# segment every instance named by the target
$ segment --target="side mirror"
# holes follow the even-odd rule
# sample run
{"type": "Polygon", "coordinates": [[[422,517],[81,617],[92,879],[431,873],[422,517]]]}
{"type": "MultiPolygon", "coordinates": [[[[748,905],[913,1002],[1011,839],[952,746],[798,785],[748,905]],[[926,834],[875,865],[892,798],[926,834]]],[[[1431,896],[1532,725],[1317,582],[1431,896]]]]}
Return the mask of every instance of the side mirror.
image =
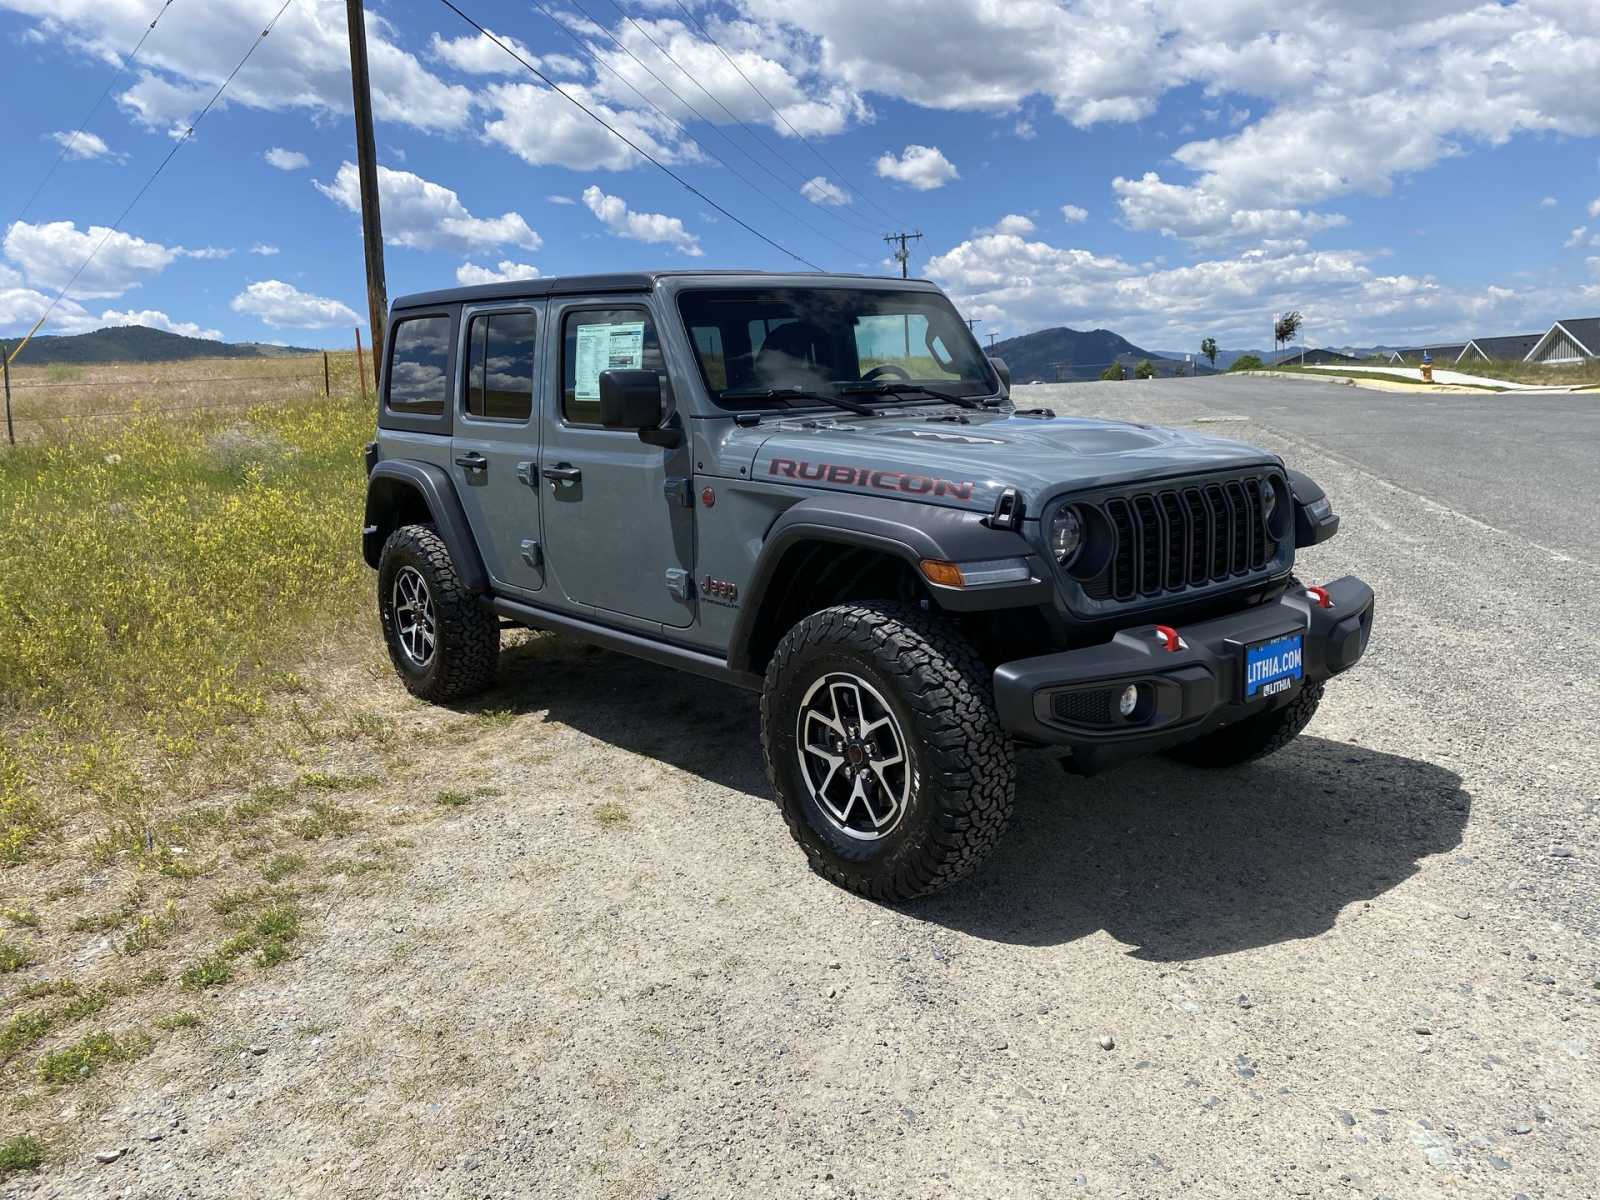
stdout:
{"type": "Polygon", "coordinates": [[[603,370],[599,376],[600,408],[600,424],[609,429],[644,431],[659,429],[662,420],[663,396],[659,374],[651,369],[603,370]]]}
{"type": "Polygon", "coordinates": [[[997,357],[990,357],[990,362],[1000,379],[1005,390],[1009,393],[1012,385],[1010,370],[1004,359],[997,357]]]}

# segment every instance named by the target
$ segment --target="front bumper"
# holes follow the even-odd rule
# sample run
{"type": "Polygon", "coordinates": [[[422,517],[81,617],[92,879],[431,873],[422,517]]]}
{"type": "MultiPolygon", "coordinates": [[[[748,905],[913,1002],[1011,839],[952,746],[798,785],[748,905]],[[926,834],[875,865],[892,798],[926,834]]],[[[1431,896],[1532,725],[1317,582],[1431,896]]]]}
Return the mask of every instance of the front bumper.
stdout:
{"type": "Polygon", "coordinates": [[[1176,745],[1231,722],[1287,704],[1308,684],[1347,670],[1363,656],[1371,634],[1375,594],[1362,580],[1347,576],[1326,586],[1331,605],[1325,608],[1296,587],[1273,603],[1179,629],[1181,648],[1169,651],[1153,623],[1120,631],[1106,644],[1004,663],[994,673],[994,691],[1000,723],[1017,738],[1031,743],[1071,747],[1076,765],[1091,771],[1127,758],[1176,745]],[[1303,680],[1291,690],[1268,699],[1244,700],[1242,679],[1246,646],[1295,632],[1304,634],[1303,680]],[[1142,702],[1131,719],[1119,715],[1114,699],[1130,684],[1141,685],[1142,702]]]}

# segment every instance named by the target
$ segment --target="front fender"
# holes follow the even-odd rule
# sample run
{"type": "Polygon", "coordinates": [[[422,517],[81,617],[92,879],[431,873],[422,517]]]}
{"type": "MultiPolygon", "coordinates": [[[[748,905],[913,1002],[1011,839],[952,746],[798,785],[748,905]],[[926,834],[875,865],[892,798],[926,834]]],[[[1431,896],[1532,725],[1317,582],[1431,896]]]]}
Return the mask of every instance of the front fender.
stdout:
{"type": "Polygon", "coordinates": [[[749,643],[771,584],[787,552],[802,543],[823,542],[878,551],[908,563],[943,609],[962,612],[1034,606],[1053,602],[1053,582],[1048,566],[1025,538],[1015,531],[991,529],[983,523],[984,514],[917,502],[835,492],[806,499],[782,512],[767,531],[746,591],[731,641],[730,665],[747,666],[749,643]],[[1023,558],[1031,568],[1028,581],[959,588],[927,582],[918,566],[924,558],[960,563],[1023,558]]]}
{"type": "Polygon", "coordinates": [[[369,474],[363,530],[363,557],[370,567],[378,568],[383,543],[402,522],[401,514],[414,509],[419,497],[431,520],[448,546],[456,572],[465,587],[475,595],[489,592],[488,575],[459,498],[447,473],[436,465],[404,459],[380,460],[369,474]]]}

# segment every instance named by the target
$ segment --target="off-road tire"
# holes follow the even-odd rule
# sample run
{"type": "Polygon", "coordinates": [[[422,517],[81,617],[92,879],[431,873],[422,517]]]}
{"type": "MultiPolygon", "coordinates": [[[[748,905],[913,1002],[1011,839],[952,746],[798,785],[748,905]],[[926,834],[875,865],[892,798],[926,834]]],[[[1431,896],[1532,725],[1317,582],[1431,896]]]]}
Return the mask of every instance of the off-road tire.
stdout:
{"type": "Polygon", "coordinates": [[[1307,683],[1289,703],[1279,708],[1250,717],[1167,751],[1167,756],[1187,765],[1211,768],[1233,767],[1259,759],[1280,750],[1302,732],[1317,711],[1324,691],[1323,682],[1307,683]]]}
{"type": "Polygon", "coordinates": [[[392,662],[407,689],[415,696],[437,704],[458,701],[483,692],[495,683],[500,645],[499,620],[462,584],[445,542],[431,523],[401,526],[384,542],[378,570],[378,606],[384,639],[392,662]],[[394,580],[405,567],[412,567],[425,581],[432,600],[436,637],[431,661],[421,668],[410,659],[400,645],[394,608],[394,580]]]}
{"type": "Polygon", "coordinates": [[[839,885],[878,902],[904,901],[936,892],[970,874],[996,844],[1008,824],[1013,809],[1015,770],[1013,746],[995,714],[990,671],[950,624],[911,605],[885,602],[839,606],[816,613],[796,624],[780,642],[767,669],[761,703],[763,748],[768,776],[789,829],[817,872],[839,885]],[[841,670],[862,678],[887,701],[903,733],[912,776],[899,824],[877,841],[855,842],[831,826],[801,775],[796,728],[804,696],[816,681],[841,670]]]}

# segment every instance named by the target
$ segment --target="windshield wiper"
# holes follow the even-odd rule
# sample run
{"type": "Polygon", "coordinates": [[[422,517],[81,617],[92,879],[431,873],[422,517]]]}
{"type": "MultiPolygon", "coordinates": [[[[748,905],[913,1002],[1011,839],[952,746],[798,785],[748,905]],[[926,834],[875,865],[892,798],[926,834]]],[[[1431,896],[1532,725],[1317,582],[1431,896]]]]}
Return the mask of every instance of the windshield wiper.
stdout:
{"type": "Polygon", "coordinates": [[[843,394],[902,395],[919,394],[964,408],[979,411],[988,411],[990,406],[982,401],[918,384],[906,382],[873,382],[840,387],[843,394]]]}
{"type": "Polygon", "coordinates": [[[880,412],[867,404],[847,399],[842,396],[818,392],[798,387],[775,387],[762,389],[723,390],[719,396],[725,400],[755,399],[816,401],[837,407],[864,416],[879,416],[880,412]]]}

